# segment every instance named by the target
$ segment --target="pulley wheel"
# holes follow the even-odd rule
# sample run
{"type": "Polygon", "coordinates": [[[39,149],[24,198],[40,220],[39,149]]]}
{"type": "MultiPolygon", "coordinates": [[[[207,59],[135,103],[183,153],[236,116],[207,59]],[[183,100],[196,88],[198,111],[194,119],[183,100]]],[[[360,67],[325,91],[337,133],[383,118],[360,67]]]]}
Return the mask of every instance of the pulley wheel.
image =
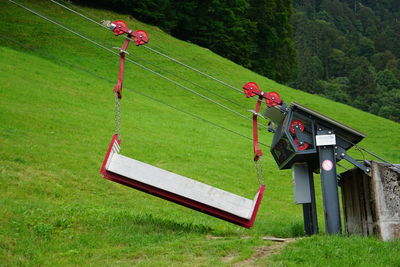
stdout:
{"type": "Polygon", "coordinates": [[[127,27],[126,23],[122,20],[118,20],[111,22],[117,26],[113,29],[115,35],[120,35],[124,33],[125,33],[125,31],[121,29],[126,29],[127,27]]]}
{"type": "Polygon", "coordinates": [[[136,44],[137,45],[141,45],[146,44],[149,40],[148,34],[145,31],[141,30],[137,30],[139,31],[135,31],[134,40],[136,44]]]}
{"type": "Polygon", "coordinates": [[[290,125],[290,131],[292,134],[296,134],[295,127],[296,129],[296,126],[298,126],[297,128],[302,132],[304,131],[304,123],[302,121],[298,120],[293,120],[290,125]]]}
{"type": "Polygon", "coordinates": [[[299,143],[297,138],[294,138],[294,142],[297,148],[301,151],[306,150],[308,148],[309,144],[306,142],[304,142],[301,146],[299,143]]]}

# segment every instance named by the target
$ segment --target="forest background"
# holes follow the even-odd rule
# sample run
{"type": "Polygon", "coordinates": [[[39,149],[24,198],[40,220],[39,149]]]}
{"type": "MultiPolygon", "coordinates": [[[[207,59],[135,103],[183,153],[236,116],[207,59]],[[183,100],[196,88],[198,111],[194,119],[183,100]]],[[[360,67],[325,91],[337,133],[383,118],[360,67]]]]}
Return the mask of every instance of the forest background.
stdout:
{"type": "MultiPolygon", "coordinates": [[[[223,56],[245,67],[279,82],[310,93],[320,95],[395,121],[400,121],[400,6],[396,0],[215,0],[144,0],[140,1],[120,0],[77,0],[77,2],[130,14],[136,18],[155,25],[178,38],[195,43],[223,56]]],[[[274,88],[262,88],[267,91],[274,88]]]]}

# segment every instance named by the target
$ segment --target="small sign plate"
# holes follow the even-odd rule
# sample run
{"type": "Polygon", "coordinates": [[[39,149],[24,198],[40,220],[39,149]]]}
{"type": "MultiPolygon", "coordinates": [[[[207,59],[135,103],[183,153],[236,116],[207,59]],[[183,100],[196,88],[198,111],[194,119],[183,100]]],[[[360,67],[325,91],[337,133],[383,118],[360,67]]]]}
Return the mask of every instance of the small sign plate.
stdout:
{"type": "Polygon", "coordinates": [[[333,162],[330,160],[324,160],[322,163],[322,169],[326,171],[328,171],[332,170],[333,166],[333,162]]]}
{"type": "Polygon", "coordinates": [[[319,146],[336,145],[336,138],[335,134],[329,134],[327,135],[316,135],[316,145],[319,146]]]}

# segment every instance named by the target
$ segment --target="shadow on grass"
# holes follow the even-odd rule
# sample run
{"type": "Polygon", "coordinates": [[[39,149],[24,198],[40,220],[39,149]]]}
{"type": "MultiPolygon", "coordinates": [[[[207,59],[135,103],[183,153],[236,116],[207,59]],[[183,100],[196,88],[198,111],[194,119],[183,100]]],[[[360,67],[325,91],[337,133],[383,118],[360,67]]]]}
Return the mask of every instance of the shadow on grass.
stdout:
{"type": "Polygon", "coordinates": [[[126,214],[120,217],[119,218],[120,223],[128,223],[131,225],[133,224],[137,226],[144,226],[149,229],[154,229],[158,231],[165,231],[185,233],[193,233],[204,234],[208,233],[213,232],[213,228],[200,224],[186,223],[182,223],[178,222],[168,219],[157,217],[151,214],[146,213],[144,214],[133,215],[131,214],[126,214]]]}

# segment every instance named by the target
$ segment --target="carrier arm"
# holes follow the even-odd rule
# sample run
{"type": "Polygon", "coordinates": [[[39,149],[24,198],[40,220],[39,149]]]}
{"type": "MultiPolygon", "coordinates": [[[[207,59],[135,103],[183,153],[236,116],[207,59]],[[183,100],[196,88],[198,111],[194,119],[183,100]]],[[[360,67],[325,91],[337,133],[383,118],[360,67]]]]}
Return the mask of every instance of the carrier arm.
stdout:
{"type": "Polygon", "coordinates": [[[264,99],[268,107],[278,106],[283,104],[279,94],[275,92],[270,92],[266,93],[260,90],[258,86],[255,82],[249,82],[243,85],[244,92],[248,98],[258,95],[258,100],[256,104],[255,109],[253,112],[253,139],[254,157],[254,161],[258,161],[263,154],[261,149],[259,148],[258,139],[258,126],[257,117],[260,116],[259,112],[261,104],[264,99]]]}
{"type": "Polygon", "coordinates": [[[120,64],[119,68],[118,81],[114,88],[114,91],[119,99],[122,97],[122,87],[124,71],[125,55],[128,54],[127,50],[129,43],[133,40],[137,46],[146,44],[149,40],[148,36],[146,32],[142,30],[134,31],[128,28],[125,22],[121,20],[117,20],[113,22],[109,21],[103,21],[103,25],[104,25],[114,32],[115,36],[126,34],[127,36],[122,46],[119,50],[120,58],[120,64]]]}

